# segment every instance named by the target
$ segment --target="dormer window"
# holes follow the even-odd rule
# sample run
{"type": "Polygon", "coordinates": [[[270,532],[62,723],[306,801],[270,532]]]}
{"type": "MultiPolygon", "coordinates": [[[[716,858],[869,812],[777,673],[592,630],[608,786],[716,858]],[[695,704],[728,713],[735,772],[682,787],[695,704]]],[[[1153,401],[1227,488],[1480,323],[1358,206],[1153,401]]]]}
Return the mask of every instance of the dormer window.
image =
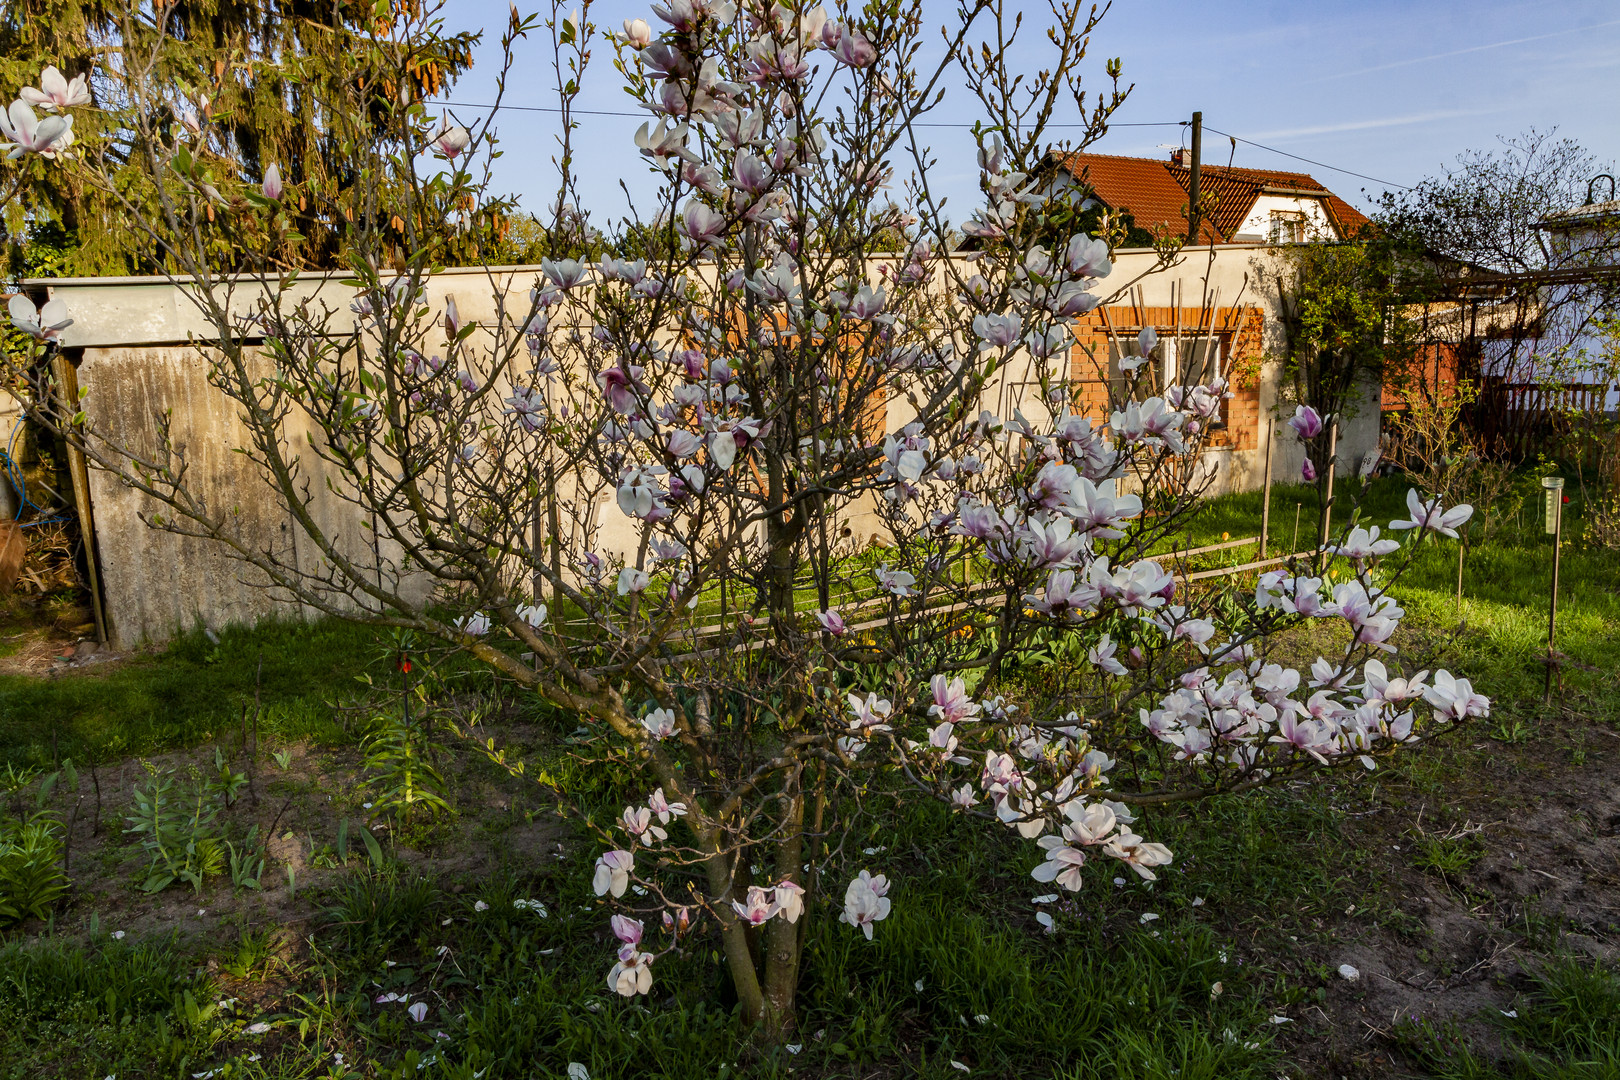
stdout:
{"type": "Polygon", "coordinates": [[[1306,237],[1306,215],[1299,211],[1273,211],[1270,216],[1270,243],[1277,244],[1304,243],[1306,237]]]}

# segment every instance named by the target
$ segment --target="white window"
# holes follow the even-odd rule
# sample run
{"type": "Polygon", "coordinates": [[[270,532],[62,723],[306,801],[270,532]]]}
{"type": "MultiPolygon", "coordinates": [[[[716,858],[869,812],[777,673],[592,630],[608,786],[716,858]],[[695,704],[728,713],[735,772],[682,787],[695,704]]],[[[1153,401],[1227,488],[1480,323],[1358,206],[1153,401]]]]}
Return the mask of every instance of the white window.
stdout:
{"type": "Polygon", "coordinates": [[[1275,244],[1294,243],[1301,243],[1305,241],[1306,217],[1302,211],[1271,211],[1270,242],[1275,244]]]}

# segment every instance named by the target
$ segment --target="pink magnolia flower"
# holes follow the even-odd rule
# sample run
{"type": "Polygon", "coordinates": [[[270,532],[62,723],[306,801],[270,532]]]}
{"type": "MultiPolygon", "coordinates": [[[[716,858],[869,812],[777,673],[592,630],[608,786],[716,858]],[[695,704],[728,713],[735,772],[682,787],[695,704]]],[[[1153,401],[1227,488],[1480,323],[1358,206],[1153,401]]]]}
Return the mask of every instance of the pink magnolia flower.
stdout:
{"type": "Polygon", "coordinates": [[[284,191],[284,186],[278,165],[273,162],[264,171],[261,188],[261,192],[265,198],[274,201],[279,201],[284,191]]]}
{"type": "Polygon", "coordinates": [[[674,458],[681,459],[691,457],[703,446],[703,438],[699,435],[689,431],[679,429],[670,431],[667,442],[667,450],[674,458]]]}
{"type": "Polygon", "coordinates": [[[1348,558],[1358,565],[1390,553],[1399,549],[1399,542],[1389,539],[1379,540],[1380,529],[1374,525],[1370,529],[1355,527],[1341,544],[1328,546],[1327,550],[1336,555],[1348,558]]]}
{"type": "Polygon", "coordinates": [[[1069,282],[1062,285],[1047,305],[1053,314],[1062,318],[1070,318],[1090,312],[1100,303],[1101,298],[1086,289],[1081,283],[1069,282]]]}
{"type": "Polygon", "coordinates": [[[1038,568],[1062,568],[1072,565],[1087,546],[1086,537],[1075,533],[1072,521],[1066,517],[1054,516],[1053,520],[1044,524],[1032,517],[1019,532],[1018,538],[1021,554],[1030,566],[1038,568]]]}
{"type": "Polygon", "coordinates": [[[864,698],[855,693],[849,693],[846,698],[853,717],[850,723],[851,729],[866,732],[890,731],[890,725],[886,722],[892,711],[892,705],[889,700],[881,698],[874,692],[869,692],[864,698]]]}
{"type": "Polygon", "coordinates": [[[1431,685],[1423,691],[1424,699],[1433,707],[1435,720],[1443,722],[1490,715],[1490,702],[1488,698],[1474,691],[1469,680],[1454,677],[1449,671],[1442,669],[1435,672],[1431,685]]]}
{"type": "Polygon", "coordinates": [[[619,414],[629,416],[640,412],[640,402],[650,395],[651,389],[642,379],[644,368],[637,365],[612,366],[599,373],[596,380],[611,407],[619,414]]]}
{"type": "Polygon", "coordinates": [[[1312,407],[1304,404],[1297,406],[1295,415],[1286,422],[1295,432],[1302,441],[1310,441],[1320,435],[1324,429],[1325,419],[1312,407]]]}
{"type": "Polygon", "coordinates": [[[975,719],[981,707],[971,701],[962,678],[949,679],[943,675],[935,675],[930,682],[934,704],[930,706],[929,715],[939,717],[942,721],[952,724],[975,719]]]}
{"type": "Polygon", "coordinates": [[[62,330],[73,324],[74,320],[68,316],[65,301],[60,298],[52,299],[38,309],[22,294],[12,295],[8,303],[8,311],[11,321],[16,328],[41,341],[57,340],[62,330]]]}
{"type": "Polygon", "coordinates": [[[659,708],[653,710],[641,719],[642,725],[654,740],[661,740],[674,736],[677,732],[676,718],[672,709],[659,708]]]}
{"type": "Polygon", "coordinates": [[[12,102],[6,112],[0,114],[0,133],[11,146],[6,156],[10,159],[18,159],[30,152],[49,159],[66,150],[74,140],[71,116],[53,115],[40,120],[26,101],[17,100],[12,102]]]}
{"type": "Polygon", "coordinates": [[[998,314],[988,313],[975,316],[972,325],[973,332],[980,342],[978,347],[981,352],[996,348],[1006,348],[1017,342],[1021,332],[1021,319],[1015,314],[998,314]]]}
{"type": "Polygon", "coordinates": [[[1031,873],[1032,878],[1043,883],[1055,882],[1062,888],[1072,891],[1079,891],[1083,884],[1081,869],[1089,856],[1084,850],[1069,846],[1061,836],[1047,835],[1039,838],[1036,843],[1046,851],[1045,861],[1038,865],[1031,873]]]}
{"type": "Polygon", "coordinates": [[[92,103],[92,97],[87,87],[87,76],[81,73],[69,82],[56,66],[47,66],[41,73],[40,88],[24,87],[19,92],[20,99],[49,112],[92,103]]]}
{"type": "Polygon", "coordinates": [[[1115,657],[1117,646],[1106,632],[1097,644],[1088,649],[1087,656],[1089,662],[1106,672],[1118,676],[1127,675],[1127,668],[1115,657]]]}
{"type": "Polygon", "coordinates": [[[724,216],[695,200],[689,200],[682,211],[680,219],[682,232],[695,245],[701,249],[717,245],[723,235],[725,224],[724,216]]]}
{"type": "Polygon", "coordinates": [[[790,924],[795,923],[804,911],[804,901],[805,889],[792,880],[783,880],[776,885],[774,892],[774,905],[781,916],[790,924]]]}
{"type": "Polygon", "coordinates": [[[759,886],[749,886],[746,896],[746,902],[732,901],[732,907],[740,919],[749,925],[756,927],[762,925],[776,914],[779,910],[770,892],[759,886]]]}
{"type": "Polygon", "coordinates": [[[1409,678],[1389,677],[1385,665],[1379,659],[1371,658],[1363,666],[1364,680],[1362,691],[1368,704],[1398,704],[1423,696],[1425,689],[1424,682],[1428,675],[1428,671],[1422,671],[1409,678]]]}
{"type": "Polygon", "coordinates": [[[882,564],[873,572],[881,589],[897,597],[908,597],[912,595],[912,588],[916,582],[915,576],[905,570],[889,570],[886,564],[882,564]]]}
{"type": "Polygon", "coordinates": [[[607,980],[608,986],[617,993],[626,997],[649,993],[652,983],[651,968],[654,958],[651,954],[639,952],[630,944],[620,949],[619,960],[610,971],[607,980]]]}
{"type": "Polygon", "coordinates": [[[467,129],[459,125],[450,125],[447,119],[441,119],[440,126],[429,139],[429,146],[441,156],[453,161],[470,146],[471,136],[467,129]]]}
{"type": "Polygon", "coordinates": [[[1108,247],[1105,241],[1078,234],[1068,242],[1064,258],[1065,264],[1071,273],[1085,278],[1100,278],[1108,276],[1111,272],[1108,247]]]}
{"type": "Polygon", "coordinates": [[[1302,479],[1306,482],[1312,482],[1316,481],[1318,474],[1315,465],[1309,457],[1304,457],[1302,464],[1301,473],[1302,479]]]}
{"type": "Polygon", "coordinates": [[[628,888],[630,876],[634,871],[634,857],[630,852],[622,850],[612,850],[597,858],[593,878],[593,891],[599,896],[610,893],[616,898],[621,897],[628,888]]]}
{"type": "Polygon", "coordinates": [[[639,843],[648,846],[660,841],[667,839],[667,832],[652,821],[653,811],[647,807],[634,807],[626,806],[621,814],[621,827],[639,843]]]}
{"type": "Polygon", "coordinates": [[[846,625],[841,615],[835,609],[816,613],[816,617],[818,621],[826,631],[835,636],[843,636],[847,631],[846,625]]]}
{"type": "Polygon", "coordinates": [[[651,44],[652,38],[651,28],[645,20],[637,18],[623,20],[623,39],[629,47],[639,50],[645,48],[651,44]]]}
{"type": "Polygon", "coordinates": [[[1278,724],[1278,733],[1270,737],[1269,742],[1283,745],[1308,754],[1322,764],[1327,764],[1326,754],[1337,753],[1337,748],[1321,724],[1315,720],[1301,719],[1290,712],[1281,717],[1278,724]]]}
{"type": "Polygon", "coordinates": [[[1163,844],[1143,842],[1143,838],[1126,829],[1122,829],[1118,835],[1108,843],[1105,849],[1107,853],[1129,864],[1143,879],[1151,881],[1156,880],[1156,875],[1151,868],[1170,864],[1173,855],[1163,844]]]}
{"type": "Polygon", "coordinates": [[[649,799],[648,807],[651,812],[656,815],[661,823],[667,824],[671,819],[683,816],[687,813],[687,806],[682,802],[669,802],[660,786],[652,794],[649,799]]]}
{"type": "Polygon", "coordinates": [[[639,944],[643,935],[644,926],[641,921],[623,915],[615,914],[610,918],[610,926],[615,937],[622,943],[633,946],[639,944]]]}
{"type": "Polygon", "coordinates": [[[871,65],[876,59],[876,48],[862,35],[845,27],[833,49],[833,54],[839,62],[852,67],[861,68],[871,65]]]}
{"type": "Polygon", "coordinates": [[[560,290],[571,289],[585,282],[588,276],[588,267],[583,261],[572,259],[564,259],[558,260],[542,259],[541,264],[542,271],[551,282],[560,290]]]}

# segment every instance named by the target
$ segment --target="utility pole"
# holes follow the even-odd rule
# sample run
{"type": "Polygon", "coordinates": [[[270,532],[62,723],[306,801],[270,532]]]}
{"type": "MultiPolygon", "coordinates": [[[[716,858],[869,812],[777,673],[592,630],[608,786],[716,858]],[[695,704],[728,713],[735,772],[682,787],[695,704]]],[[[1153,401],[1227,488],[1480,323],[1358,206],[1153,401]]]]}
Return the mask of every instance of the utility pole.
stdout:
{"type": "Polygon", "coordinates": [[[1192,113],[1191,128],[1191,156],[1189,186],[1189,227],[1187,242],[1188,246],[1197,245],[1200,220],[1200,191],[1202,114],[1200,110],[1192,113]]]}

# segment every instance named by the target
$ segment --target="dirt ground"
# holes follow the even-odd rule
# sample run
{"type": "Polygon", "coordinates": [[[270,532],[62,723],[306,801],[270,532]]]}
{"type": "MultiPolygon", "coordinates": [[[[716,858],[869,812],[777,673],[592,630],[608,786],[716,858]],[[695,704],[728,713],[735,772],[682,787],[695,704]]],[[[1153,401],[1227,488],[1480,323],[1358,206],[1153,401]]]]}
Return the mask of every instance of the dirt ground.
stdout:
{"type": "Polygon", "coordinates": [[[1500,1046],[1494,1031],[1483,1019],[1493,1010],[1512,1010],[1515,994],[1528,986],[1526,972],[1560,950],[1612,962],[1620,958],[1620,734],[1576,717],[1548,720],[1534,739],[1514,744],[1485,740],[1451,748],[1449,755],[1466,765],[1469,782],[1446,785],[1436,794],[1408,793],[1410,805],[1368,807],[1344,827],[1352,842],[1367,847],[1383,889],[1367,903],[1386,909],[1373,923],[1350,912],[1288,958],[1276,956],[1279,943],[1255,932],[1248,944],[1258,958],[1281,959],[1285,965],[1351,965],[1359,974],[1354,980],[1335,975],[1325,1002],[1302,1011],[1284,1038],[1295,1067],[1306,1076],[1378,1077],[1411,1072],[1391,1035],[1399,1023],[1420,1019],[1453,1023],[1479,1047],[1500,1046]],[[1466,854],[1469,865],[1453,873],[1413,865],[1435,843],[1466,854]]]}
{"type": "MultiPolygon", "coordinates": [[[[323,891],[344,873],[335,851],[339,821],[348,818],[348,869],[365,860],[366,850],[358,830],[371,817],[360,786],[360,755],[354,750],[330,751],[299,743],[280,748],[287,753],[285,769],[265,752],[251,783],[215,821],[227,835],[240,838],[256,825],[265,860],[258,889],[235,889],[227,876],[210,877],[200,893],[178,883],[152,896],[139,890],[151,867],[136,838],[125,834],[135,791],[148,770],[173,770],[179,790],[193,776],[214,774],[213,748],[127,760],[81,775],[77,799],[66,800],[63,817],[68,824],[67,860],[76,889],[57,921],[59,931],[95,925],[103,932],[123,931],[133,937],[170,934],[228,944],[242,928],[276,928],[285,943],[303,938],[319,910],[323,891]]],[[[530,869],[556,856],[564,829],[555,814],[540,806],[532,792],[469,753],[447,772],[460,813],[418,831],[407,843],[397,842],[384,821],[370,821],[373,834],[394,857],[455,891],[505,865],[530,869]]],[[[233,768],[244,769],[245,757],[233,756],[233,768]]]]}

